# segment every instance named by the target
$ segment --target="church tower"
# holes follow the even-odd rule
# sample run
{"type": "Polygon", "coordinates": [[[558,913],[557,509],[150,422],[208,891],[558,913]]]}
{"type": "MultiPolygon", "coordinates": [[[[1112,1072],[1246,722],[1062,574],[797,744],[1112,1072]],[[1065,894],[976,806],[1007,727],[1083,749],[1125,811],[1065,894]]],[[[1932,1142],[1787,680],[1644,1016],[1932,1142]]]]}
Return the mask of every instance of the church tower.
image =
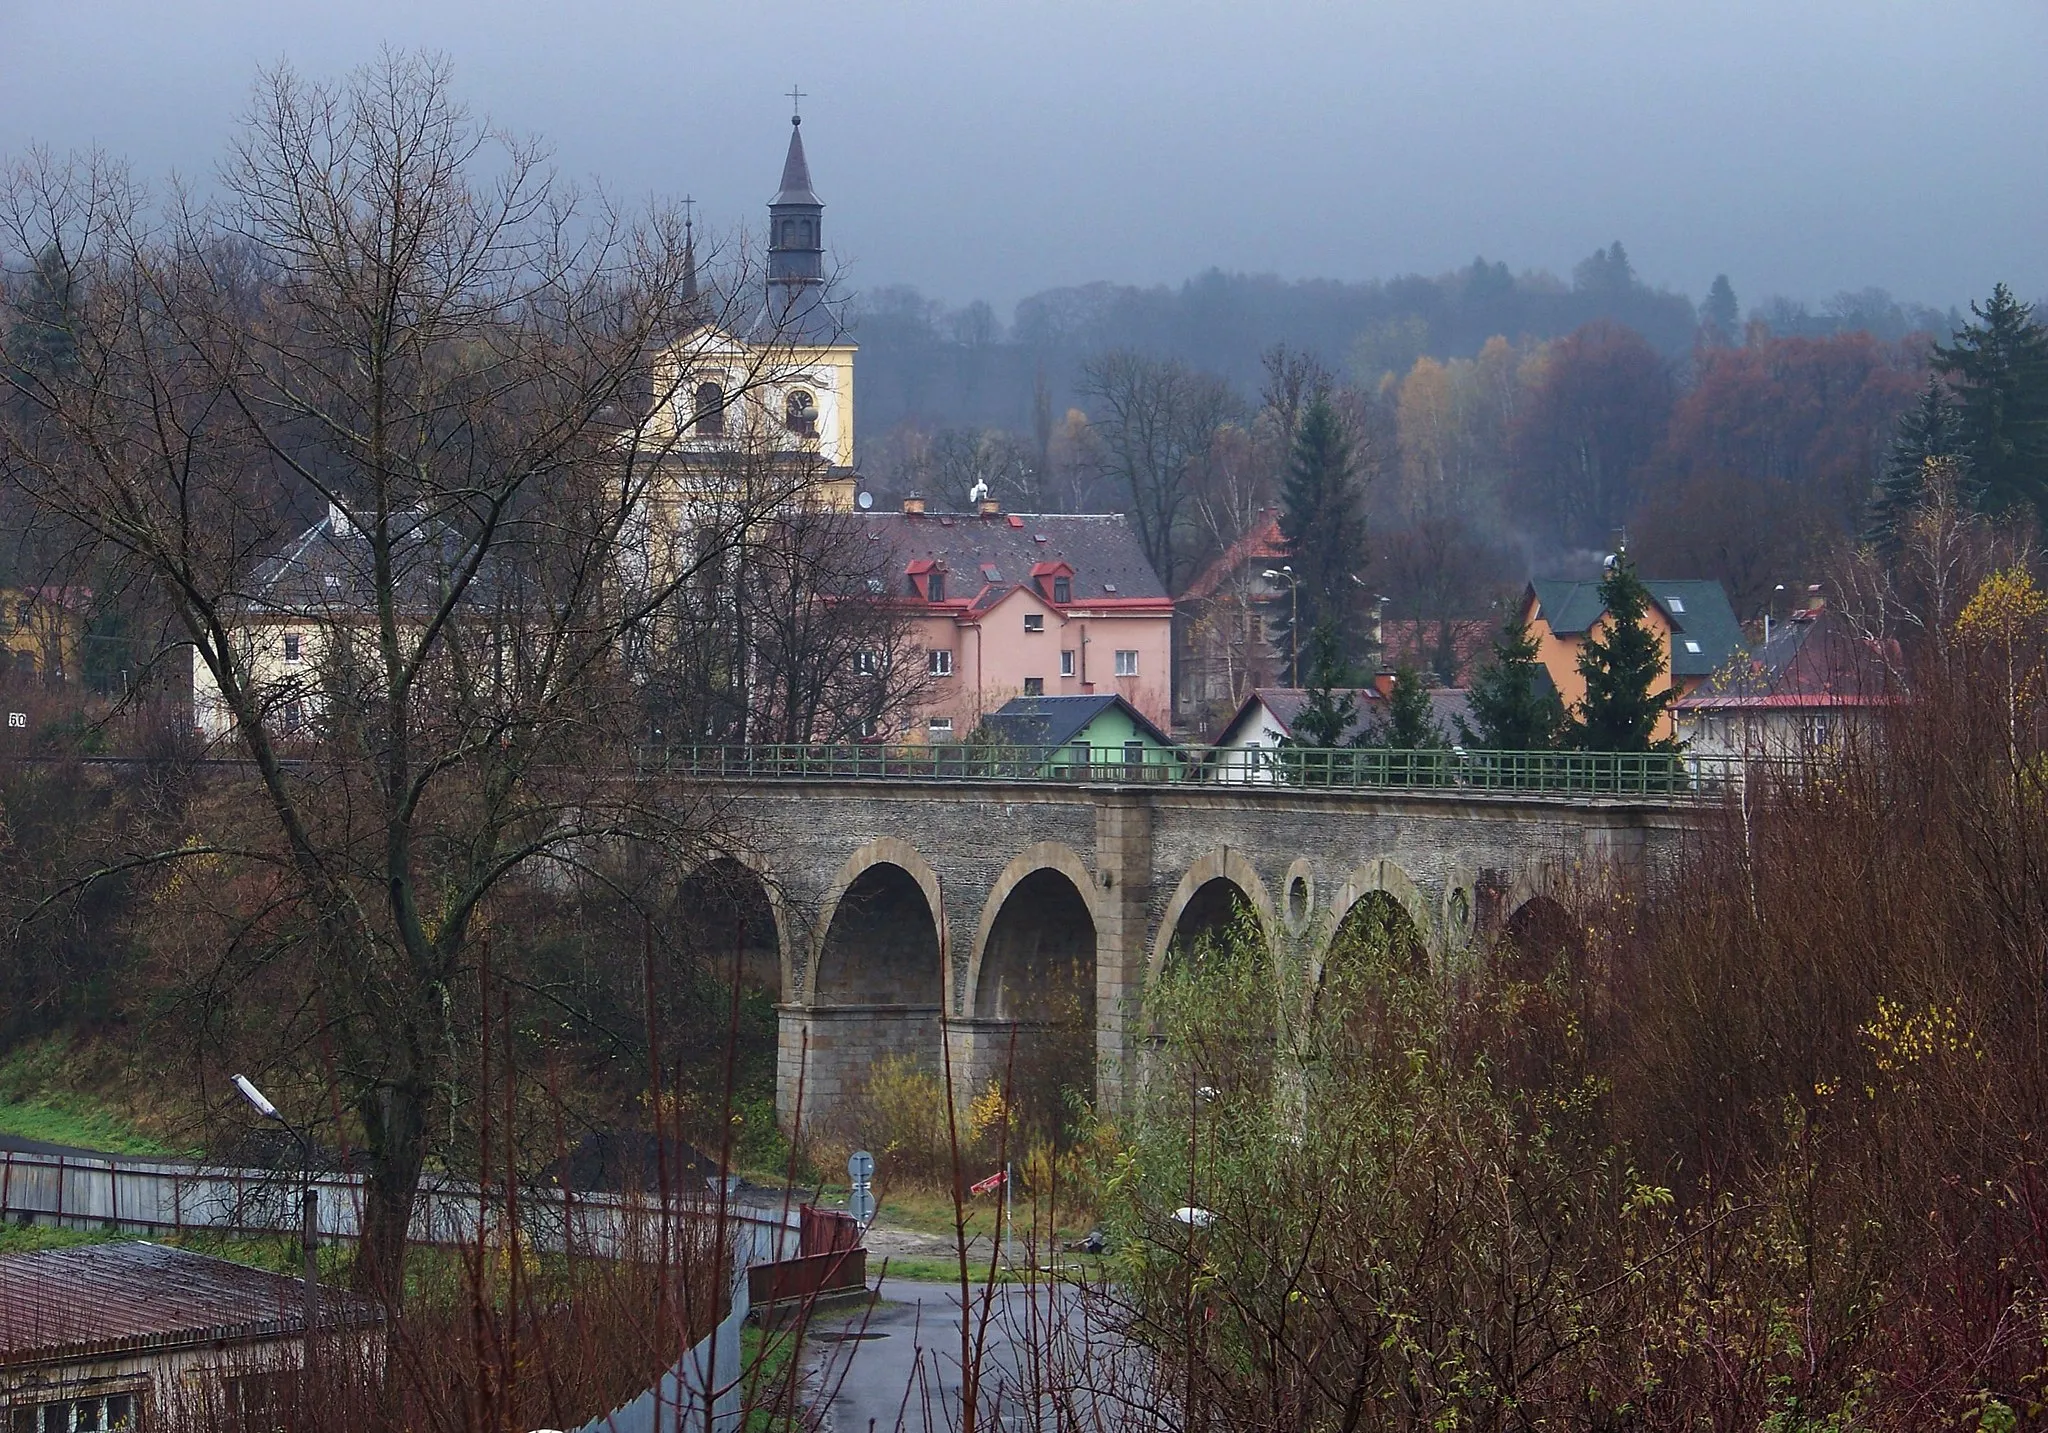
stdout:
{"type": "Polygon", "coordinates": [[[792,114],[792,129],[778,192],[769,204],[770,222],[768,257],[768,283],[781,287],[787,301],[793,301],[802,288],[824,281],[824,247],[822,237],[822,203],[814,193],[802,140],[800,115],[792,114]]]}

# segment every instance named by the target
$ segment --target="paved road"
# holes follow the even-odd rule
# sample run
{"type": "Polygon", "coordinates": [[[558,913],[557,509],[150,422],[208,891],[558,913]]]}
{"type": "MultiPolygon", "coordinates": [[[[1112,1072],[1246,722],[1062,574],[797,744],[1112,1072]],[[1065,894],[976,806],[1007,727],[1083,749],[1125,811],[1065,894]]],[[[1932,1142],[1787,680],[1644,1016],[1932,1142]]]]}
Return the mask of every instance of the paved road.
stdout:
{"type": "MultiPolygon", "coordinates": [[[[957,1286],[889,1279],[881,1302],[864,1313],[813,1325],[807,1350],[806,1387],[814,1407],[824,1407],[823,1433],[933,1433],[960,1427],[963,1359],[961,1297],[957,1286]]],[[[1094,1307],[1072,1292],[999,1284],[985,1304],[985,1287],[972,1289],[967,1323],[979,1351],[968,1356],[979,1370],[980,1428],[1012,1430],[1081,1426],[1114,1427],[1123,1420],[1104,1416],[1127,1400],[1143,1402],[1135,1385],[1143,1381],[1122,1342],[1102,1329],[1094,1307]]]]}

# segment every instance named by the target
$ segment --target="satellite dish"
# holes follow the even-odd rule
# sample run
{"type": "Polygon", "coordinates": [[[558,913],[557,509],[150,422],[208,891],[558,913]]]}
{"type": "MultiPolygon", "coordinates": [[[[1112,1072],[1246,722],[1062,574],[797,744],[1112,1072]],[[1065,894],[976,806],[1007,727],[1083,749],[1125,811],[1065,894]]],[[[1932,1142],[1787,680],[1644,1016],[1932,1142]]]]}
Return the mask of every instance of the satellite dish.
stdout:
{"type": "Polygon", "coordinates": [[[989,494],[989,486],[985,479],[978,479],[969,492],[969,502],[978,503],[986,499],[989,494]]]}
{"type": "Polygon", "coordinates": [[[1611,575],[1616,569],[1618,565],[1618,554],[1609,554],[1604,558],[1602,566],[1603,572],[1611,575]]]}
{"type": "Polygon", "coordinates": [[[857,494],[856,501],[858,508],[863,511],[869,510],[873,507],[874,499],[872,493],[863,491],[857,494]]]}

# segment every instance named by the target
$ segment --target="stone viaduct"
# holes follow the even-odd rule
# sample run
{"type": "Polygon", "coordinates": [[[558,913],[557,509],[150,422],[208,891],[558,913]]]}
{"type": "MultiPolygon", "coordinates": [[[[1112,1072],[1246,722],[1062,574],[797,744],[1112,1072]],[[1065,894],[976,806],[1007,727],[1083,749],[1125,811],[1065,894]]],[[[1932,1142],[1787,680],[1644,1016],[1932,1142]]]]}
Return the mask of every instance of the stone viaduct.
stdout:
{"type": "Polygon", "coordinates": [[[746,959],[756,978],[779,989],[778,1109],[784,1121],[810,1117],[829,1111],[882,1053],[906,1054],[938,1070],[949,1050],[957,1089],[999,1072],[1014,1037],[1021,1046],[1055,1027],[1093,1034],[1096,1099],[1116,1103],[1135,1064],[1138,999],[1179,943],[1250,911],[1275,947],[1290,946],[1313,973],[1346,919],[1366,909],[1409,924],[1431,959],[1442,961],[1533,916],[1559,914],[1553,896],[1584,873],[1654,876],[1704,810],[1696,798],[1551,796],[1429,790],[1353,790],[840,778],[775,780],[721,791],[730,852],[695,872],[685,890],[713,928],[727,920],[754,933],[746,959]]]}

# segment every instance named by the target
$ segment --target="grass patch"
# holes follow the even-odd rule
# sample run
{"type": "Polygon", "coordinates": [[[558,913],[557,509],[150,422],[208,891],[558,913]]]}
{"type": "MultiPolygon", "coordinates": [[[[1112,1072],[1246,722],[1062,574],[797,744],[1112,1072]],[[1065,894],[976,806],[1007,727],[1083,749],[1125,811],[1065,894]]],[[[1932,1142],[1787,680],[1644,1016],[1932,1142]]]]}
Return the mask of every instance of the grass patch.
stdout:
{"type": "Polygon", "coordinates": [[[111,1231],[81,1230],[36,1225],[0,1224],[0,1255],[23,1254],[131,1239],[135,1236],[111,1231]]]}
{"type": "Polygon", "coordinates": [[[123,1155],[164,1156],[185,1153],[146,1132],[144,1122],[122,1108],[121,1102],[98,1092],[81,1074],[86,1067],[102,1067],[103,1055],[91,1047],[78,1046],[56,1037],[15,1048],[0,1064],[0,1133],[51,1143],[123,1155]]]}

